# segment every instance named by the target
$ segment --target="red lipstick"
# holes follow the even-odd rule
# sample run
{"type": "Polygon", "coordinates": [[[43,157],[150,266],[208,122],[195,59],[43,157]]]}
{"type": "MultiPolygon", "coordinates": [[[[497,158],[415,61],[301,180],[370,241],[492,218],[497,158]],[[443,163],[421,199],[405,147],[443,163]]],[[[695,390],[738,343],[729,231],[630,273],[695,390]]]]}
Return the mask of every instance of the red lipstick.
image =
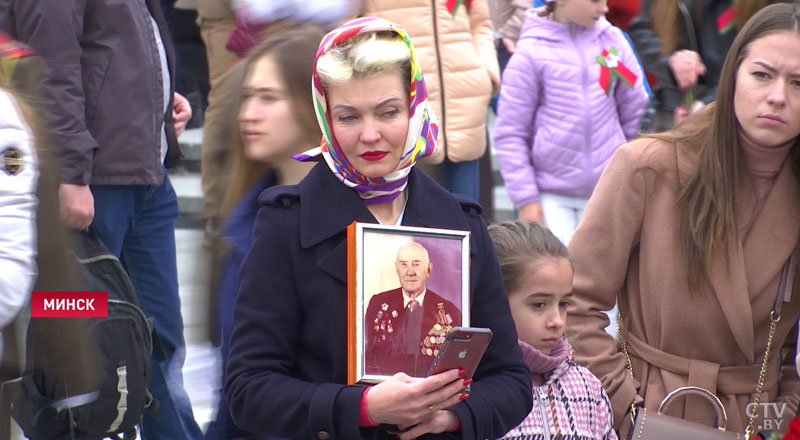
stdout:
{"type": "Polygon", "coordinates": [[[365,160],[370,161],[377,161],[382,159],[389,154],[385,151],[369,151],[364,153],[363,153],[359,156],[365,160]]]}

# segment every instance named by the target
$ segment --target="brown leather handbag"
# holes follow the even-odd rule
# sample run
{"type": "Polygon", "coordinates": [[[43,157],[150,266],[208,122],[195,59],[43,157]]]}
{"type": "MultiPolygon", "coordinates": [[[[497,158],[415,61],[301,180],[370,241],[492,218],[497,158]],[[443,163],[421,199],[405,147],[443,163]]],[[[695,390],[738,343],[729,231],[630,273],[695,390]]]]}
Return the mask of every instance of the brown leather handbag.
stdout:
{"type": "MultiPolygon", "coordinates": [[[[726,431],[727,416],[724,407],[718,397],[708,390],[691,386],[679,388],[671,392],[665,397],[656,413],[648,412],[646,407],[639,408],[632,402],[630,414],[633,424],[627,440],[672,440],[680,438],[715,440],[751,439],[755,433],[755,420],[758,416],[758,410],[776,327],[780,319],[780,311],[783,300],[788,299],[794,272],[794,251],[783,268],[777,294],[770,315],[770,326],[768,339],[753,400],[755,410],[750,415],[748,425],[744,434],[726,431]],[[675,399],[687,395],[697,395],[705,398],[714,407],[717,417],[716,428],[663,414],[675,399]]],[[[634,379],[632,366],[623,334],[623,319],[619,313],[619,342],[626,359],[626,366],[632,379],[634,379]]]]}
{"type": "Polygon", "coordinates": [[[718,397],[704,388],[690,386],[678,388],[667,395],[661,404],[657,413],[648,413],[647,408],[638,409],[633,427],[629,434],[628,438],[634,440],[689,439],[720,440],[737,440],[742,438],[741,434],[725,431],[727,417],[724,407],[718,397]],[[717,417],[716,428],[690,421],[669,416],[663,414],[676,399],[688,395],[697,395],[705,398],[714,408],[717,417]]]}

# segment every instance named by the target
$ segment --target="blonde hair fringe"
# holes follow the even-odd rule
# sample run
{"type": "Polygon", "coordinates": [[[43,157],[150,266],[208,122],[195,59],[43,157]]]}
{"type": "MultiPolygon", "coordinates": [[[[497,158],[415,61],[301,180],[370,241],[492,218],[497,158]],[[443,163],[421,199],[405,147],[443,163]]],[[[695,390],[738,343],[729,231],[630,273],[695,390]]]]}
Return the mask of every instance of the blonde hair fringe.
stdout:
{"type": "Polygon", "coordinates": [[[324,86],[343,83],[353,78],[360,78],[390,71],[399,71],[407,79],[406,84],[410,83],[410,63],[411,53],[403,38],[394,32],[382,31],[355,36],[332,48],[321,56],[317,61],[316,72],[324,86]]]}

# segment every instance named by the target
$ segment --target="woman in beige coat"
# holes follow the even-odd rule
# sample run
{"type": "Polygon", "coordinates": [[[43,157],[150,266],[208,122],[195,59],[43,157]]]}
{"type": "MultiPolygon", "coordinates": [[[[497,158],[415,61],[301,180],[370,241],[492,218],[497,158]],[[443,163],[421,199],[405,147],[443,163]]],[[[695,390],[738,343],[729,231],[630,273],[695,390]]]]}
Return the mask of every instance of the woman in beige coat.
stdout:
{"type": "Polygon", "coordinates": [[[499,90],[500,77],[491,27],[487,0],[464,0],[453,10],[451,6],[460,2],[452,0],[364,0],[364,16],[380,17],[399,24],[408,32],[417,51],[428,89],[428,98],[440,122],[439,149],[428,163],[438,164],[447,159],[444,166],[436,169],[425,168],[426,173],[435,178],[450,191],[469,195],[477,200],[478,184],[477,178],[478,164],[476,160],[484,154],[487,143],[485,120],[489,101],[499,90]],[[466,183],[465,175],[474,176],[474,181],[466,183]]]}
{"type": "MultiPolygon", "coordinates": [[[[717,101],[672,131],[627,143],[617,150],[596,189],[569,247],[575,261],[574,308],[570,313],[567,332],[577,361],[589,367],[602,381],[613,403],[615,425],[625,435],[632,424],[628,413],[635,400],[654,413],[667,393],[686,384],[704,388],[718,395],[728,412],[728,431],[744,432],[747,421],[747,406],[753,399],[769,336],[770,316],[784,265],[795,250],[800,236],[800,77],[800,32],[790,4],[766,7],[747,23],[735,40],[723,67],[717,101]],[[611,309],[617,298],[624,321],[623,332],[633,369],[633,380],[626,368],[625,356],[603,328],[609,323],[603,311],[611,309]]],[[[800,396],[800,381],[793,366],[794,355],[785,353],[793,344],[800,305],[800,281],[795,277],[793,294],[779,297],[781,318],[776,329],[760,402],[787,403],[783,416],[792,419],[800,396]]],[[[715,420],[710,405],[692,396],[669,414],[711,425],[715,420]]],[[[786,431],[789,422],[783,421],[778,430],[786,431]]]]}

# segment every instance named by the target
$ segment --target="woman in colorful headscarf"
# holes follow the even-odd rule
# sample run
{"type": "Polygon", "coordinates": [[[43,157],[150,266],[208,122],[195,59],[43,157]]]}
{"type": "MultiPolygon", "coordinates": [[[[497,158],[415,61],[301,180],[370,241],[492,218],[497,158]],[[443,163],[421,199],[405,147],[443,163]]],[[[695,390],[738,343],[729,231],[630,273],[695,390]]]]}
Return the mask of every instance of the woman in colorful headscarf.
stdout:
{"type": "Polygon", "coordinates": [[[321,145],[297,158],[320,161],[298,185],[270,188],[261,195],[252,249],[242,264],[225,390],[235,422],[247,431],[293,438],[413,438],[429,433],[448,438],[497,438],[521,421],[531,408],[530,376],[522,361],[498,265],[477,204],[451,194],[413,167],[416,161],[436,151],[437,120],[427,103],[425,84],[409,38],[400,27],[382,19],[361,18],[337,28],[323,39],[315,60],[313,87],[315,107],[323,134],[321,145]],[[470,261],[471,325],[491,328],[495,334],[473,378],[463,378],[456,369],[422,379],[413,378],[401,372],[375,386],[347,385],[347,318],[346,227],[354,221],[470,231],[470,261]]]}

